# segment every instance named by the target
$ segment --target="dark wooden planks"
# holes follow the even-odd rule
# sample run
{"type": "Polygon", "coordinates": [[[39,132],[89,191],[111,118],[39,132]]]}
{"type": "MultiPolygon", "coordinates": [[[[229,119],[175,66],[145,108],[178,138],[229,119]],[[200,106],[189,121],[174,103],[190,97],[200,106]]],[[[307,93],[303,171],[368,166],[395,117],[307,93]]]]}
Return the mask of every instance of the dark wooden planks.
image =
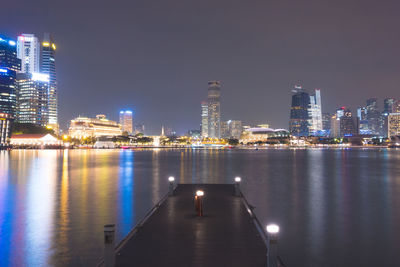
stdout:
{"type": "Polygon", "coordinates": [[[234,190],[233,185],[210,184],[180,184],[176,189],[174,196],[168,198],[161,206],[146,222],[125,244],[119,251],[116,260],[118,266],[266,266],[266,247],[243,204],[241,198],[233,196],[234,190]],[[204,217],[197,217],[194,208],[193,200],[194,194],[197,189],[203,189],[205,193],[204,200],[204,217]]]}

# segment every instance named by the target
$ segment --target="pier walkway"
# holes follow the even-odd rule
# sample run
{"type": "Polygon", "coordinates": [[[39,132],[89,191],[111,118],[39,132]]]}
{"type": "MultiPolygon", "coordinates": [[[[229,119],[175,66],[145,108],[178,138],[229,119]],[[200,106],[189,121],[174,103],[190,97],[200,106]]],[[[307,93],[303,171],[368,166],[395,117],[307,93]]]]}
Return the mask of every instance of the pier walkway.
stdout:
{"type": "Polygon", "coordinates": [[[254,223],[253,217],[244,198],[234,196],[234,185],[222,184],[179,184],[175,190],[174,195],[166,198],[144,223],[138,227],[117,247],[116,266],[209,266],[261,266],[265,267],[267,263],[267,250],[264,237],[254,223]],[[198,217],[194,209],[194,198],[195,192],[200,189],[204,191],[204,217],[198,217]]]}

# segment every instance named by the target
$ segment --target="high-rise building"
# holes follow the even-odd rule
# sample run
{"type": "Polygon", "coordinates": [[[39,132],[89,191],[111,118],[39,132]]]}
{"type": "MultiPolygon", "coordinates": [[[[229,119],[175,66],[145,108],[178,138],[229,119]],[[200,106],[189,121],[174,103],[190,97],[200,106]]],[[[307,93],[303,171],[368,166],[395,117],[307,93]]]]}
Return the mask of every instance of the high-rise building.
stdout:
{"type": "Polygon", "coordinates": [[[49,75],[40,73],[18,73],[17,76],[18,100],[17,109],[17,121],[21,123],[30,123],[42,126],[47,126],[49,122],[48,98],[49,84],[49,75]]]}
{"type": "Polygon", "coordinates": [[[312,135],[321,135],[322,133],[323,128],[322,121],[322,113],[321,100],[321,96],[320,89],[315,89],[315,90],[314,94],[310,96],[309,117],[309,134],[312,135]]]}
{"type": "Polygon", "coordinates": [[[228,121],[221,121],[220,126],[220,132],[221,138],[230,138],[230,134],[228,121]]]}
{"type": "Polygon", "coordinates": [[[16,111],[16,73],[20,68],[20,61],[17,57],[16,49],[16,45],[15,41],[8,38],[4,36],[0,36],[0,113],[4,113],[9,114],[14,118],[16,111]]]}
{"type": "Polygon", "coordinates": [[[235,120],[229,120],[228,122],[230,134],[230,138],[239,139],[243,131],[242,122],[243,121],[235,120]]]}
{"type": "Polygon", "coordinates": [[[367,112],[367,108],[365,107],[359,107],[357,110],[357,117],[358,133],[361,134],[365,135],[366,134],[371,134],[371,132],[368,127],[367,112]]]}
{"type": "Polygon", "coordinates": [[[331,114],[329,113],[322,113],[322,126],[323,130],[327,136],[328,134],[329,136],[329,133],[331,129],[331,114]]]}
{"type": "Polygon", "coordinates": [[[340,118],[339,118],[337,113],[334,113],[331,117],[331,124],[330,137],[334,137],[335,138],[340,136],[340,118]]]}
{"type": "Polygon", "coordinates": [[[133,132],[133,117],[132,119],[133,112],[130,110],[122,110],[121,112],[120,110],[119,120],[120,126],[121,124],[122,130],[123,132],[127,132],[128,134],[132,134],[133,132]]]}
{"type": "Polygon", "coordinates": [[[54,128],[54,129],[58,129],[58,103],[57,80],[56,73],[55,56],[56,46],[53,39],[51,35],[45,32],[43,41],[41,47],[41,53],[40,72],[49,76],[49,81],[48,98],[47,96],[48,102],[48,124],[54,128]]]}
{"type": "Polygon", "coordinates": [[[396,136],[400,136],[400,113],[390,113],[388,116],[388,134],[387,134],[389,139],[396,136]]]}
{"type": "Polygon", "coordinates": [[[36,73],[40,72],[40,46],[37,37],[33,34],[21,34],[17,40],[17,55],[21,60],[21,72],[26,73],[36,73]]]}
{"type": "Polygon", "coordinates": [[[384,108],[383,112],[388,114],[393,112],[393,110],[396,100],[392,98],[387,98],[385,99],[384,100],[384,108]]]}
{"type": "Polygon", "coordinates": [[[205,138],[206,137],[208,137],[208,103],[206,102],[202,102],[201,105],[201,136],[205,138]]]}
{"type": "Polygon", "coordinates": [[[215,138],[220,138],[220,102],[221,90],[221,86],[219,81],[211,81],[209,82],[208,83],[208,137],[215,138]]]}
{"type": "Polygon", "coordinates": [[[301,86],[297,86],[292,90],[293,94],[292,97],[292,101],[290,115],[289,130],[292,136],[308,136],[309,132],[309,115],[308,111],[310,104],[310,99],[309,94],[305,92],[301,86]]]}
{"type": "Polygon", "coordinates": [[[230,138],[239,139],[243,131],[242,122],[238,120],[230,120],[228,121],[222,121],[221,124],[221,138],[230,138]]]}
{"type": "Polygon", "coordinates": [[[351,111],[348,109],[344,109],[343,112],[343,116],[340,117],[340,136],[344,137],[348,136],[352,136],[356,134],[357,133],[356,128],[352,115],[351,111]]]}
{"type": "Polygon", "coordinates": [[[21,61],[17,58],[16,43],[15,41],[4,36],[0,36],[0,148],[6,146],[11,133],[11,125],[16,115],[16,108],[17,102],[16,93],[16,72],[20,70],[21,65],[21,61]]]}
{"type": "Polygon", "coordinates": [[[367,99],[366,104],[367,114],[368,128],[371,133],[371,134],[376,135],[380,133],[380,112],[378,111],[377,98],[369,98],[371,99],[367,99]]]}

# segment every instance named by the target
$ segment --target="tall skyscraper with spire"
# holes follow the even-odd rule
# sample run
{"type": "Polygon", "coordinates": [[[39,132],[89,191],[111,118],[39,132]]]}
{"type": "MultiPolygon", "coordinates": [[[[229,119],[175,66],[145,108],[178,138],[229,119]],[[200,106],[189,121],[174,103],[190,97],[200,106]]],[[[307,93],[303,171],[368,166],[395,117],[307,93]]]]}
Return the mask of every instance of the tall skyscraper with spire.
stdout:
{"type": "Polygon", "coordinates": [[[55,57],[56,45],[52,37],[49,33],[45,33],[41,46],[41,54],[40,56],[41,60],[40,65],[40,69],[41,73],[49,75],[49,81],[48,98],[47,96],[48,102],[48,125],[52,126],[54,129],[58,129],[58,98],[57,85],[56,70],[55,57]]]}
{"type": "Polygon", "coordinates": [[[218,81],[212,81],[208,82],[208,137],[215,138],[220,138],[220,120],[221,116],[220,111],[220,103],[221,89],[220,82],[218,81]]]}

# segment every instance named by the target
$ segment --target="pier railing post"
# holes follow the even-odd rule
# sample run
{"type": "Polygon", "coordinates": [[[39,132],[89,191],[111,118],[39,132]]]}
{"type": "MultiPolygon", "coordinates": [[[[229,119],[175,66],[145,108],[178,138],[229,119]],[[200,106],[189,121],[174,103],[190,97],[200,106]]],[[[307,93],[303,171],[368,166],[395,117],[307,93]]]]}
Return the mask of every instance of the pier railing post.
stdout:
{"type": "Polygon", "coordinates": [[[171,176],[168,178],[169,182],[169,196],[173,196],[174,194],[174,184],[175,178],[172,176],[171,176]]]}
{"type": "Polygon", "coordinates": [[[267,266],[270,267],[276,267],[278,266],[277,261],[278,263],[278,240],[279,226],[275,224],[270,224],[266,226],[268,240],[267,255],[267,266]]]}
{"type": "Polygon", "coordinates": [[[115,225],[113,224],[109,224],[104,226],[104,266],[107,267],[115,267],[115,225]]]}
{"type": "Polygon", "coordinates": [[[241,177],[235,177],[235,184],[234,182],[235,190],[235,196],[239,196],[241,195],[240,190],[241,177]]]}

